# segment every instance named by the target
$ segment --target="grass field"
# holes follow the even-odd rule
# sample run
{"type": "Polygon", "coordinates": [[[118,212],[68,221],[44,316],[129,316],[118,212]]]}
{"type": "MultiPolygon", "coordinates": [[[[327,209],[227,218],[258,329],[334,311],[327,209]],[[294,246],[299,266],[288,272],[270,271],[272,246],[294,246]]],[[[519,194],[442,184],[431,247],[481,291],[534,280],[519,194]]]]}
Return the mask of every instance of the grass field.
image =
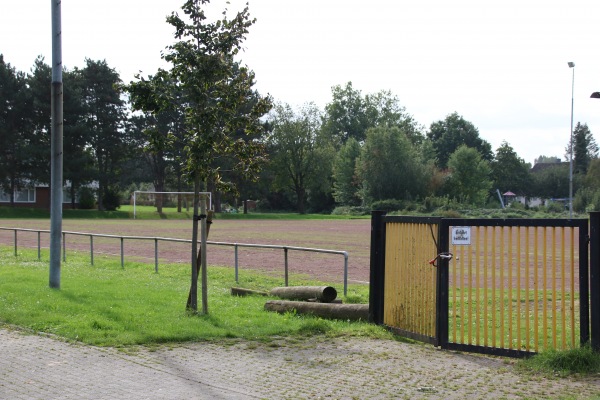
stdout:
{"type": "MultiPolygon", "coordinates": [[[[367,323],[329,320],[289,313],[282,315],[264,311],[265,296],[234,297],[230,295],[230,286],[236,286],[230,268],[209,267],[209,315],[191,315],[185,309],[190,279],[189,267],[177,264],[167,265],[156,275],[151,266],[141,263],[129,263],[124,270],[118,260],[111,257],[101,257],[92,268],[85,256],[73,256],[62,268],[61,290],[50,289],[48,285],[48,261],[38,261],[36,252],[22,250],[16,258],[10,248],[0,247],[0,323],[20,326],[39,332],[55,334],[68,339],[96,345],[124,345],[207,340],[225,338],[236,338],[266,340],[277,335],[310,335],[315,334],[390,337],[383,329],[367,323]]],[[[239,286],[267,290],[281,284],[276,279],[260,273],[248,272],[240,279],[239,286]]],[[[368,290],[363,284],[350,287],[350,297],[355,301],[367,302],[368,290]]],[[[323,283],[295,275],[295,280],[304,284],[324,285],[323,283]]],[[[43,258],[47,260],[48,255],[44,251],[43,258]]]]}

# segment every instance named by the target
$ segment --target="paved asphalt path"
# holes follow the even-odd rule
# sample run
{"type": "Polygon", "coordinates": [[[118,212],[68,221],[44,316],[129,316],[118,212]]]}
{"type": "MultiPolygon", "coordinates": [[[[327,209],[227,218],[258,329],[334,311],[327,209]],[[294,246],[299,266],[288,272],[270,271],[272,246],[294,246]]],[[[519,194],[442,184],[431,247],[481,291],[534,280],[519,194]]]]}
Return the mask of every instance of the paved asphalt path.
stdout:
{"type": "Polygon", "coordinates": [[[577,380],[524,375],[514,370],[511,360],[470,355],[438,350],[428,345],[364,338],[335,338],[277,339],[267,342],[229,340],[218,342],[190,343],[152,347],[129,347],[122,349],[89,346],[5,327],[0,329],[0,399],[269,399],[414,399],[517,398],[544,399],[549,398],[590,399],[600,395],[600,379],[594,377],[577,380]]]}

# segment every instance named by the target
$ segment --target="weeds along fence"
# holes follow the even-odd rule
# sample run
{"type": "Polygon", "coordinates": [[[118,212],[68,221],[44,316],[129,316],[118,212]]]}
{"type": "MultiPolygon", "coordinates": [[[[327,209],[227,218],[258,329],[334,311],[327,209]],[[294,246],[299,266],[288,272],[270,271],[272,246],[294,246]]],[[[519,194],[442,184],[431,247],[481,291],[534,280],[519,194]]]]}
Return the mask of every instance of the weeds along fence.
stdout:
{"type": "MultiPolygon", "coordinates": [[[[260,244],[238,243],[207,241],[207,245],[213,246],[232,247],[234,252],[234,261],[235,281],[239,282],[239,248],[267,249],[282,250],[284,254],[284,280],[285,286],[289,286],[289,269],[288,254],[290,251],[297,252],[308,252],[326,254],[339,255],[343,257],[343,287],[344,295],[347,295],[348,277],[348,252],[344,251],[303,247],[279,245],[260,244]]],[[[63,231],[62,234],[62,249],[63,261],[67,260],[67,236],[89,237],[90,264],[94,265],[94,238],[99,238],[118,239],[120,243],[120,257],[121,267],[125,267],[125,241],[154,241],[154,267],[157,274],[159,269],[159,242],[174,243],[183,243],[191,245],[192,240],[184,239],[157,237],[135,236],[129,236],[63,231]]],[[[50,230],[0,227],[0,231],[13,231],[13,236],[14,256],[18,255],[19,238],[18,232],[37,234],[37,245],[38,259],[41,259],[42,239],[42,233],[49,234],[50,230]]]]}

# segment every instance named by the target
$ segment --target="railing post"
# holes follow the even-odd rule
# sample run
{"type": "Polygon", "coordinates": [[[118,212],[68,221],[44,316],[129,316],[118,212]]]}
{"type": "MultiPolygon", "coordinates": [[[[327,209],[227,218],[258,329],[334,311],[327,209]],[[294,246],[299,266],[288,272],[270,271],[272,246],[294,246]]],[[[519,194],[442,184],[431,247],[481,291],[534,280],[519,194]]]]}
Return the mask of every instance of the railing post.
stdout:
{"type": "Polygon", "coordinates": [[[239,283],[238,266],[238,245],[236,242],[234,245],[234,252],[235,266],[234,264],[235,270],[235,279],[236,283],[239,283]]]}
{"type": "Polygon", "coordinates": [[[284,272],[285,284],[286,288],[288,285],[288,248],[286,247],[284,247],[285,268],[284,272]]]}
{"type": "Polygon", "coordinates": [[[121,267],[124,268],[124,240],[122,236],[120,239],[120,249],[121,263],[121,267]]]}
{"type": "Polygon", "coordinates": [[[590,275],[589,273],[590,299],[591,345],[596,351],[600,351],[600,212],[590,212],[590,275]]]}
{"type": "Polygon", "coordinates": [[[155,238],[155,273],[158,273],[158,239],[155,238]]]}
{"type": "Polygon", "coordinates": [[[369,307],[369,321],[378,324],[383,324],[384,302],[385,266],[385,218],[386,212],[382,211],[372,211],[371,226],[370,274],[369,307]]]}
{"type": "Polygon", "coordinates": [[[17,231],[15,228],[14,233],[14,256],[17,257],[17,231]]]}
{"type": "Polygon", "coordinates": [[[38,260],[41,260],[41,232],[39,231],[38,230],[37,234],[38,256],[38,260]]]}
{"type": "Polygon", "coordinates": [[[94,263],[94,253],[93,240],[93,236],[94,235],[90,234],[90,250],[91,264],[93,267],[94,263]]]}
{"type": "Polygon", "coordinates": [[[346,252],[344,252],[344,296],[347,296],[348,276],[348,253],[346,252]]]}

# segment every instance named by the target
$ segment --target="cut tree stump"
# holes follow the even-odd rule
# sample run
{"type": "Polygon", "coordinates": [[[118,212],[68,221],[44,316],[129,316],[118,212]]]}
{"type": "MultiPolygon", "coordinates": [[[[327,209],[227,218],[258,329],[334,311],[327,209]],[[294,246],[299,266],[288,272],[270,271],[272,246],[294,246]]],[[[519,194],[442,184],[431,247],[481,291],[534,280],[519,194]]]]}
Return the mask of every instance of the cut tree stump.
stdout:
{"type": "Polygon", "coordinates": [[[278,300],[271,300],[266,302],[265,306],[265,310],[280,313],[295,311],[299,314],[309,314],[325,318],[349,320],[359,320],[368,321],[369,309],[369,304],[346,304],[324,303],[278,300]]]}

